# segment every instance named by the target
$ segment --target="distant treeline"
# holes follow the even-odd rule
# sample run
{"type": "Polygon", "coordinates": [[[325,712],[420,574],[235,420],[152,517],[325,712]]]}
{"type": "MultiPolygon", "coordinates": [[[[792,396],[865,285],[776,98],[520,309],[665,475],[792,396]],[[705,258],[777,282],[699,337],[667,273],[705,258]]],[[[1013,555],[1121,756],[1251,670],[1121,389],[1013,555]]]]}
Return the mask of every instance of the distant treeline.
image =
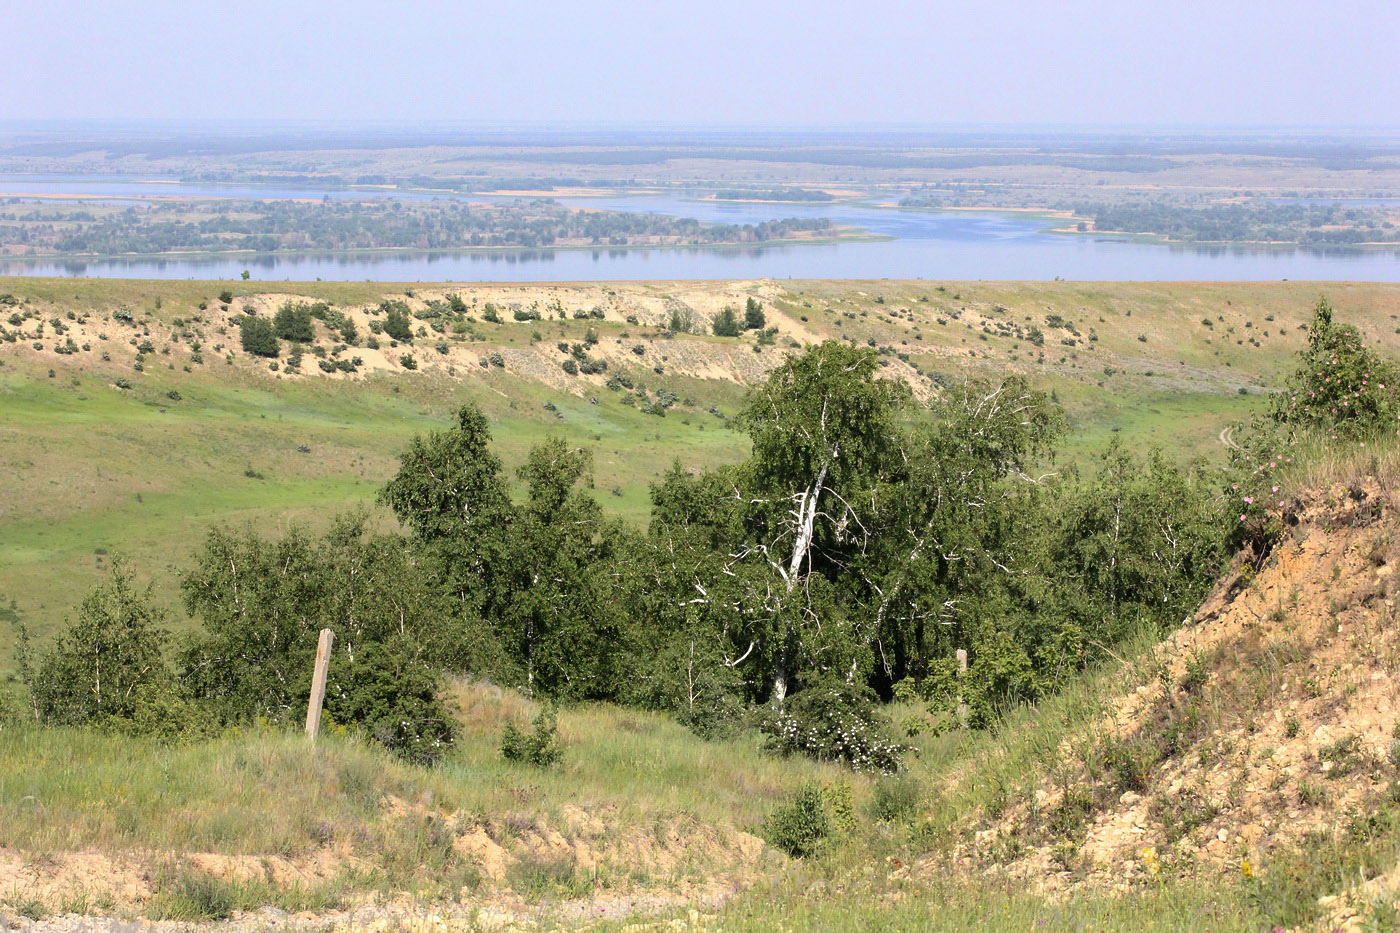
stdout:
{"type": "Polygon", "coordinates": [[[476,192],[520,190],[542,191],[562,187],[588,187],[619,188],[637,184],[634,179],[614,179],[596,180],[570,176],[525,176],[511,177],[487,176],[485,172],[437,176],[423,174],[403,175],[373,174],[349,175],[342,174],[241,172],[199,172],[184,176],[179,181],[188,184],[204,183],[272,185],[293,188],[324,189],[336,190],[359,186],[377,186],[408,189],[445,190],[476,192]]]}
{"type": "Polygon", "coordinates": [[[1059,205],[1073,211],[1077,216],[1092,218],[1095,230],[1159,235],[1177,240],[1207,242],[1283,242],[1310,245],[1346,245],[1381,242],[1400,242],[1400,230],[1387,212],[1373,208],[1332,204],[1282,204],[1267,202],[1186,206],[1150,202],[1121,204],[1085,203],[1059,205]]]}
{"type": "Polygon", "coordinates": [[[766,190],[726,189],[715,192],[715,198],[722,200],[752,200],[775,201],[817,201],[824,202],[834,200],[834,196],[824,191],[798,188],[777,188],[766,190]]]}
{"type": "Polygon", "coordinates": [[[971,152],[923,154],[875,149],[834,148],[787,148],[771,149],[717,148],[554,150],[520,152],[490,151],[474,154],[473,158],[480,161],[505,161],[537,163],[609,165],[654,165],[680,159],[704,159],[782,163],[806,163],[819,165],[906,169],[965,169],[991,167],[1048,165],[1094,171],[1143,173],[1163,171],[1178,166],[1173,160],[1142,155],[1094,154],[1089,155],[1041,152],[971,152]]]}
{"type": "Polygon", "coordinates": [[[508,247],[667,245],[700,245],[763,242],[832,229],[827,218],[794,218],[754,224],[712,224],[657,214],[604,211],[574,211],[547,199],[488,206],[455,202],[356,201],[327,199],[315,202],[270,201],[168,202],[96,216],[87,208],[76,209],[62,221],[54,220],[55,211],[0,214],[0,248],[19,248],[41,253],[110,255],[224,251],[345,250],[388,248],[442,249],[508,247]]]}

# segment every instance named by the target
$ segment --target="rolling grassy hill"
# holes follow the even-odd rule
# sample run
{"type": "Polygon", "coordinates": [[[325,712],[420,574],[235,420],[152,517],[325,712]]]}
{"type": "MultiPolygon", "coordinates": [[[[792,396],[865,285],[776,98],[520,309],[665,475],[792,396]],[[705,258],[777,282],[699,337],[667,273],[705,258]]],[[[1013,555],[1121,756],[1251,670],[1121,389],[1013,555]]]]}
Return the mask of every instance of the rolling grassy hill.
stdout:
{"type": "MultiPolygon", "coordinates": [[[[1235,565],[1195,621],[1160,645],[1145,633],[1038,707],[1013,710],[991,731],[934,733],[920,705],[895,702],[885,710],[915,748],[907,774],[883,779],[763,753],[754,733],[706,743],[662,714],[584,703],[560,712],[564,761],[555,772],[501,760],[501,727],[527,720],[535,706],[512,691],[456,679],[448,690],[463,739],[439,768],[411,767],[333,727],[314,750],[282,731],[253,728],[181,745],[81,730],[0,728],[0,917],[63,912],[200,921],[244,911],[288,910],[309,924],[380,928],[623,925],[639,913],[676,928],[1173,929],[1235,929],[1393,917],[1395,800],[1392,710],[1395,450],[1308,456],[1283,482],[1300,522],[1267,565],[1235,565]],[[788,859],[756,837],[772,811],[812,782],[823,787],[837,823],[818,858],[788,859]]],[[[119,551],[174,605],[179,571],[211,524],[249,520],[269,529],[367,506],[411,434],[439,427],[463,400],[483,406],[510,465],[550,433],[595,449],[595,496],[613,514],[644,521],[648,483],[675,459],[697,468],[743,457],[747,440],[731,423],[746,389],[786,353],[817,340],[848,337],[880,348],[886,371],[926,399],[952,380],[1020,372],[1062,401],[1073,429],[1052,470],[1085,463],[1114,436],[1184,458],[1218,451],[1223,427],[1256,409],[1291,366],[1320,293],[1394,357],[1400,287],[1344,284],[1124,285],[867,282],[494,286],[104,282],[0,280],[0,451],[7,485],[0,503],[0,612],[48,635],[119,551]],[[346,347],[318,320],[314,334],[326,360],[362,358],[355,372],[323,373],[310,345],[298,373],[241,352],[234,320],[297,300],[329,302],[367,338],[382,301],[402,299],[425,334],[411,344],[346,347]],[[777,331],[731,339],[662,328],[688,311],[695,330],[754,296],[777,331]],[[606,371],[571,376],[572,344],[606,371]],[[450,294],[463,301],[460,319],[430,316],[450,294]]],[[[260,912],[235,921],[250,929],[278,915],[260,912]]]]}

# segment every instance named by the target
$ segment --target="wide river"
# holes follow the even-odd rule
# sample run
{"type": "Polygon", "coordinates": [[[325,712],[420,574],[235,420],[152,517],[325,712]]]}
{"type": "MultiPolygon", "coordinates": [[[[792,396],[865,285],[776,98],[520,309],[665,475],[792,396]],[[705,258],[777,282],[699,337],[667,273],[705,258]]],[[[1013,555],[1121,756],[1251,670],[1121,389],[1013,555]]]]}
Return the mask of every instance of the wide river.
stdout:
{"type": "MultiPolygon", "coordinates": [[[[0,259],[0,275],[234,279],[246,268],[259,280],[531,281],[795,278],[918,278],[940,280],[1283,280],[1329,280],[1400,281],[1400,250],[1328,250],[1169,245],[1049,233],[1045,218],[1013,213],[911,211],[840,203],[766,204],[701,201],[671,194],[616,197],[557,198],[563,204],[694,217],[708,222],[751,223],[787,217],[824,217],[894,239],[881,241],[723,248],[616,248],[234,256],[86,260],[0,259]]],[[[63,194],[102,198],[161,195],[274,198],[366,197],[367,191],[205,184],[105,177],[0,175],[0,197],[63,194]]],[[[378,196],[423,198],[443,196],[410,192],[382,192],[378,196]]],[[[461,195],[460,200],[489,200],[483,195],[461,195]]]]}

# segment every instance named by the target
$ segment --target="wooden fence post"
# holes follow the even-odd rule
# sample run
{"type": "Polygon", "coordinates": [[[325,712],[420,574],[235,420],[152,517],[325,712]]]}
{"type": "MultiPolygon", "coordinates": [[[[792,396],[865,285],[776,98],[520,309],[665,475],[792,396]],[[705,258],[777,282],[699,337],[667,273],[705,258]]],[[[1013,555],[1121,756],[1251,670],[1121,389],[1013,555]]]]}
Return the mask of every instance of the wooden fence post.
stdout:
{"type": "Polygon", "coordinates": [[[329,629],[322,629],[319,637],[306,720],[306,732],[314,740],[318,735],[326,686],[327,675],[334,633],[329,629]]]}
{"type": "Polygon", "coordinates": [[[963,697],[964,681],[968,666],[968,652],[964,649],[957,649],[956,654],[958,665],[958,699],[957,714],[960,726],[966,728],[969,716],[969,709],[963,697]]]}

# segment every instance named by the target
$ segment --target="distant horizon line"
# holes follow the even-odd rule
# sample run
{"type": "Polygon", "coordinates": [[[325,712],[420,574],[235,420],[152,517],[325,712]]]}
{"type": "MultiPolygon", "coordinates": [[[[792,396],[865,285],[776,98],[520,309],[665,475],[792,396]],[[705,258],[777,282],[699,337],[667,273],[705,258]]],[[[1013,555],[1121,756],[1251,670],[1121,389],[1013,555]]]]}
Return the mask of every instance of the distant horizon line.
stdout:
{"type": "Polygon", "coordinates": [[[699,132],[741,132],[779,134],[796,132],[837,133],[888,132],[938,134],[1006,133],[1107,133],[1124,132],[1234,134],[1304,133],[1311,134],[1400,134],[1400,124],[1301,124],[1194,122],[1085,122],[1081,123],[868,121],[862,122],[763,122],[642,119],[620,120],[580,120],[464,118],[429,119],[405,117],[401,118],[179,117],[70,117],[0,117],[0,131],[104,130],[158,128],[224,129],[295,128],[399,132],[407,131],[422,135],[464,129],[487,131],[528,130],[538,132],[665,130],[699,132]]]}

